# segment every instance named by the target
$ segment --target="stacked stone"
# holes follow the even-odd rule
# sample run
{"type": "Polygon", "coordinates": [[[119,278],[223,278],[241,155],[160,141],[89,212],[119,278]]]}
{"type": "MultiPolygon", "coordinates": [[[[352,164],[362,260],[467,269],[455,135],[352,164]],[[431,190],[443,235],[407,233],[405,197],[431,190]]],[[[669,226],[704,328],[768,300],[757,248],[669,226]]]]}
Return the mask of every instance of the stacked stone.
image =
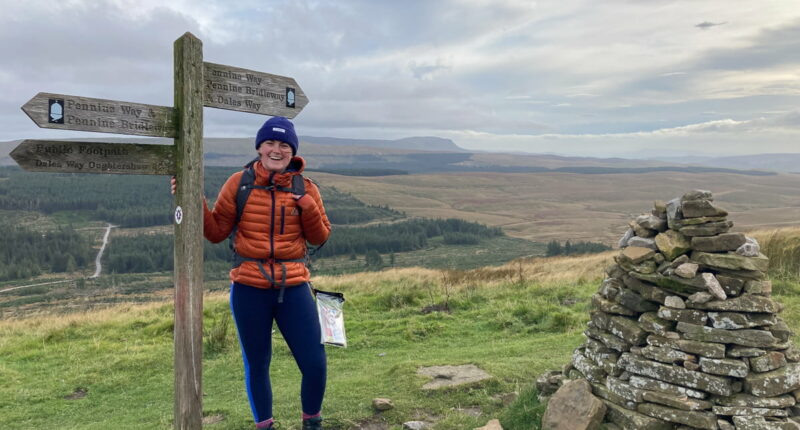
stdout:
{"type": "Polygon", "coordinates": [[[791,332],[778,315],[783,306],[771,299],[771,283],[765,276],[769,260],[759,251],[757,242],[741,233],[730,232],[733,223],[726,219],[727,212],[715,205],[710,191],[695,190],[667,203],[656,202],[654,210],[635,219],[619,243],[623,249],[606,272],[608,276],[592,298],[593,310],[585,332],[586,342],[574,351],[572,361],[562,372],[543,375],[538,385],[546,393],[548,383],[559,385],[564,379],[586,378],[591,384],[593,394],[603,400],[607,407],[604,426],[609,429],[663,430],[670,429],[800,429],[800,404],[800,352],[790,342],[791,332]]]}

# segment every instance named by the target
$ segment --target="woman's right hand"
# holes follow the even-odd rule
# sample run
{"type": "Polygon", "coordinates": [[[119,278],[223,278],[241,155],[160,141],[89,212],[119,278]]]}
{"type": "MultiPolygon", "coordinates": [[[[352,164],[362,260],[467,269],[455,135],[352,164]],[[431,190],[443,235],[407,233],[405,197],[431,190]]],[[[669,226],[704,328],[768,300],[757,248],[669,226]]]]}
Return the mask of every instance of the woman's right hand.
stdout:
{"type": "Polygon", "coordinates": [[[174,195],[176,194],[177,181],[175,176],[172,176],[170,181],[171,187],[171,194],[174,195]]]}

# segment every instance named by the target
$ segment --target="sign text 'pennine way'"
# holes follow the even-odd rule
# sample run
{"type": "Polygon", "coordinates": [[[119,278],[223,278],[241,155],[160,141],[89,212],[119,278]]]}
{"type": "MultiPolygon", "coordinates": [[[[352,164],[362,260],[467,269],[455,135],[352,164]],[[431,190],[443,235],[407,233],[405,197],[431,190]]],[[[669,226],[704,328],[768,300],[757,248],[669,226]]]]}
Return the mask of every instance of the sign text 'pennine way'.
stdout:
{"type": "Polygon", "coordinates": [[[239,68],[230,66],[204,62],[204,72],[203,76],[204,84],[204,106],[259,114],[292,118],[298,114],[308,102],[308,98],[293,78],[239,68]]]}
{"type": "Polygon", "coordinates": [[[175,151],[172,145],[123,144],[115,143],[30,140],[25,140],[9,154],[23,169],[30,171],[73,173],[96,173],[170,175],[175,174],[175,151]]]}
{"type": "Polygon", "coordinates": [[[39,93],[21,108],[39,127],[46,128],[110,133],[120,134],[175,138],[176,128],[174,122],[174,109],[169,107],[102,99],[47,93],[39,93]]]}

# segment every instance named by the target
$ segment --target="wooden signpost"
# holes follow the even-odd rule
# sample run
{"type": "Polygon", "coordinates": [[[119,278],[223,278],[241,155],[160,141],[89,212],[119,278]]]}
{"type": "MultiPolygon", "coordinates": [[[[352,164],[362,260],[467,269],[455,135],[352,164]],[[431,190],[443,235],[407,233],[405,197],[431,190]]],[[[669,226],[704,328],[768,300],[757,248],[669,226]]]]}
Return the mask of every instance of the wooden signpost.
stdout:
{"type": "Polygon", "coordinates": [[[203,106],[213,107],[274,116],[295,117],[309,101],[294,79],[235,67],[203,62],[202,42],[190,33],[186,33],[174,43],[174,107],[167,107],[49,93],[39,93],[23,106],[23,110],[39,127],[133,135],[174,138],[174,145],[157,145],[35,140],[24,140],[10,155],[24,170],[53,172],[174,175],[177,181],[174,234],[175,323],[174,328],[174,425],[176,429],[198,430],[202,429],[202,338],[203,290],[203,106]]]}
{"type": "Polygon", "coordinates": [[[308,98],[293,78],[281,76],[229,66],[204,62],[204,106],[245,112],[292,118],[296,116],[308,102],[308,98]]]}
{"type": "Polygon", "coordinates": [[[74,130],[172,138],[176,137],[175,114],[172,108],[159,106],[49,93],[39,93],[21,108],[39,127],[46,128],[74,130]]]}
{"type": "Polygon", "coordinates": [[[74,173],[102,173],[156,175],[172,175],[175,171],[175,151],[172,145],[125,144],[113,143],[35,140],[25,140],[9,154],[21,167],[28,171],[74,173]]]}

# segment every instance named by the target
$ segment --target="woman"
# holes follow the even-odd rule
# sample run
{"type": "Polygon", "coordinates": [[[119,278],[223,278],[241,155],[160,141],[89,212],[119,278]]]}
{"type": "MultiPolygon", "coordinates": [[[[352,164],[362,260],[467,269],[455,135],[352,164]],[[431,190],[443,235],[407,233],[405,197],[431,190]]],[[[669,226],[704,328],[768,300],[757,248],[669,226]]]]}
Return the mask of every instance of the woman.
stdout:
{"type": "Polygon", "coordinates": [[[266,121],[258,132],[254,143],[258,156],[242,171],[233,174],[223,186],[212,211],[204,202],[204,235],[210,242],[217,243],[234,234],[235,263],[230,275],[232,281],[230,303],[238,334],[244,363],[246,388],[257,429],[268,429],[273,427],[272,396],[269,374],[271,354],[271,330],[274,319],[287,343],[301,372],[302,429],[307,430],[322,429],[321,408],[326,382],[326,359],[321,337],[316,307],[309,284],[310,275],[305,263],[306,241],[317,246],[327,241],[331,228],[318,189],[314,183],[301,177],[305,161],[296,155],[299,143],[292,123],[284,117],[273,117],[266,121]],[[248,188],[250,193],[242,207],[241,213],[237,215],[237,195],[240,201],[248,188]]]}

